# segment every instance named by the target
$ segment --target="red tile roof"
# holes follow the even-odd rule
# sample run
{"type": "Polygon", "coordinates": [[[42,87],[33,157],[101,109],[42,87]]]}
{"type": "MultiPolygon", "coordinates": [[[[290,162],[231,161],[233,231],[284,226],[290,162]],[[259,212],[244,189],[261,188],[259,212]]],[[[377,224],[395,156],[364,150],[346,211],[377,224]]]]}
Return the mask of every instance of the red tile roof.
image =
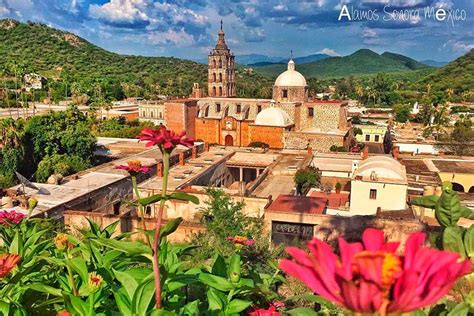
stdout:
{"type": "Polygon", "coordinates": [[[333,193],[328,193],[316,191],[312,191],[314,192],[311,192],[311,197],[315,197],[324,200],[328,201],[328,207],[332,208],[336,208],[345,206],[348,201],[349,203],[349,193],[343,192],[339,193],[331,192],[333,193]]]}
{"type": "Polygon", "coordinates": [[[267,209],[268,211],[279,212],[295,212],[300,213],[319,214],[323,214],[326,207],[326,200],[321,198],[304,196],[283,195],[279,195],[277,199],[272,202],[267,209]]]}

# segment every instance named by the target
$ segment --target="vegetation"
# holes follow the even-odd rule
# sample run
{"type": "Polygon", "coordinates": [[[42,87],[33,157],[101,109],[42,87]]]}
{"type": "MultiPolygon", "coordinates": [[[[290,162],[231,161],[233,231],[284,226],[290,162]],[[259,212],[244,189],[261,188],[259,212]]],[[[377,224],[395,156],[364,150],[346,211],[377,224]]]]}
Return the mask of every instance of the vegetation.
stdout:
{"type": "Polygon", "coordinates": [[[144,128],[150,128],[154,127],[154,124],[150,122],[139,122],[138,120],[128,121],[122,117],[99,121],[94,127],[93,134],[99,137],[105,137],[128,138],[136,138],[144,128]]]}
{"type": "Polygon", "coordinates": [[[320,184],[321,172],[316,168],[312,166],[297,171],[294,177],[294,181],[296,186],[296,191],[298,195],[304,195],[312,188],[316,187],[320,184]]]}
{"type": "Polygon", "coordinates": [[[94,120],[83,114],[75,108],[70,108],[69,110],[60,112],[53,112],[26,120],[21,119],[17,120],[7,119],[0,120],[0,176],[1,187],[7,187],[15,183],[15,171],[19,172],[29,178],[34,178],[38,181],[44,182],[51,174],[59,173],[65,176],[88,168],[95,163],[94,155],[96,140],[91,132],[94,120]]]}
{"type": "MultiPolygon", "coordinates": [[[[170,57],[151,57],[120,55],[106,51],[71,33],[60,31],[39,23],[22,23],[12,20],[0,20],[0,69],[5,70],[0,83],[8,89],[7,96],[8,102],[3,97],[2,106],[19,104],[23,98],[22,105],[31,100],[41,100],[49,96],[55,103],[70,97],[76,103],[93,104],[95,108],[113,100],[120,100],[126,97],[142,97],[153,99],[159,95],[186,96],[190,94],[194,81],[204,85],[207,81],[207,66],[193,62],[170,57]],[[50,80],[44,90],[28,93],[19,90],[23,83],[23,75],[32,72],[40,74],[50,80]]],[[[259,97],[266,92],[271,91],[271,79],[255,74],[240,71],[237,75],[237,93],[239,97],[259,97]]]]}

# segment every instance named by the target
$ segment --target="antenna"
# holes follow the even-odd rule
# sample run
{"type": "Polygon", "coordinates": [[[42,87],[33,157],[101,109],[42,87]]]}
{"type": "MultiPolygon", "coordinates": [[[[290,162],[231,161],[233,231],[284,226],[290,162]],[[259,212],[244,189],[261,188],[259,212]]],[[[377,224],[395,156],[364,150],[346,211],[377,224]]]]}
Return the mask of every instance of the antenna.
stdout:
{"type": "Polygon", "coordinates": [[[18,191],[24,191],[22,193],[25,194],[26,194],[25,186],[26,187],[28,187],[37,191],[37,193],[42,194],[48,195],[50,194],[49,191],[46,190],[42,188],[38,188],[38,187],[25,177],[19,173],[15,171],[16,176],[18,179],[20,181],[22,190],[18,191]]]}
{"type": "Polygon", "coordinates": [[[290,53],[290,60],[294,59],[293,58],[293,50],[291,50],[290,53]]]}
{"type": "Polygon", "coordinates": [[[220,25],[220,29],[223,30],[223,22],[221,18],[220,25]]]}

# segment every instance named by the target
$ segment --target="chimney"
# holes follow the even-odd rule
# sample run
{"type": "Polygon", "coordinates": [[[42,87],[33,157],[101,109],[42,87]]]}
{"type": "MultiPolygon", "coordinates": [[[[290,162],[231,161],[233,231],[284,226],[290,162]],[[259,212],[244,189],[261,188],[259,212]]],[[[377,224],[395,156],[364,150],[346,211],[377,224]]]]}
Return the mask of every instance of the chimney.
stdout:
{"type": "Polygon", "coordinates": [[[156,176],[159,177],[163,177],[163,163],[161,160],[159,163],[158,161],[157,168],[157,172],[156,176]]]}
{"type": "Polygon", "coordinates": [[[366,160],[369,156],[369,149],[367,145],[363,148],[362,156],[362,160],[366,160]]]}
{"type": "Polygon", "coordinates": [[[313,151],[312,147],[308,147],[307,150],[308,155],[312,156],[313,155],[313,151]]]}
{"type": "Polygon", "coordinates": [[[179,164],[180,166],[184,166],[185,164],[185,154],[184,152],[180,152],[179,155],[179,164]]]}
{"type": "Polygon", "coordinates": [[[392,155],[394,159],[398,160],[399,158],[400,147],[398,146],[393,146],[392,149],[392,155]]]}
{"type": "Polygon", "coordinates": [[[192,149],[192,153],[191,155],[192,159],[196,159],[198,155],[198,148],[195,146],[193,146],[192,149]]]}
{"type": "Polygon", "coordinates": [[[204,150],[207,151],[209,151],[209,143],[207,142],[205,142],[204,146],[204,150]]]}

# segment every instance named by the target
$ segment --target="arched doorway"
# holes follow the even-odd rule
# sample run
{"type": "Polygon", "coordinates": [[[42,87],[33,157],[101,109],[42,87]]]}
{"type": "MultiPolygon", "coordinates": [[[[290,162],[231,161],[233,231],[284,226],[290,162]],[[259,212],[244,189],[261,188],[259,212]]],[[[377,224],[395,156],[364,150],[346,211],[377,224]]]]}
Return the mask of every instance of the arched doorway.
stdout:
{"type": "Polygon", "coordinates": [[[470,190],[469,188],[469,193],[474,193],[474,186],[471,186],[470,190]]]}
{"type": "Polygon", "coordinates": [[[463,185],[460,184],[455,182],[452,182],[452,186],[454,191],[461,192],[465,192],[463,185]]]}
{"type": "Polygon", "coordinates": [[[226,135],[225,138],[225,146],[232,146],[234,145],[233,138],[231,135],[226,135]]]}

